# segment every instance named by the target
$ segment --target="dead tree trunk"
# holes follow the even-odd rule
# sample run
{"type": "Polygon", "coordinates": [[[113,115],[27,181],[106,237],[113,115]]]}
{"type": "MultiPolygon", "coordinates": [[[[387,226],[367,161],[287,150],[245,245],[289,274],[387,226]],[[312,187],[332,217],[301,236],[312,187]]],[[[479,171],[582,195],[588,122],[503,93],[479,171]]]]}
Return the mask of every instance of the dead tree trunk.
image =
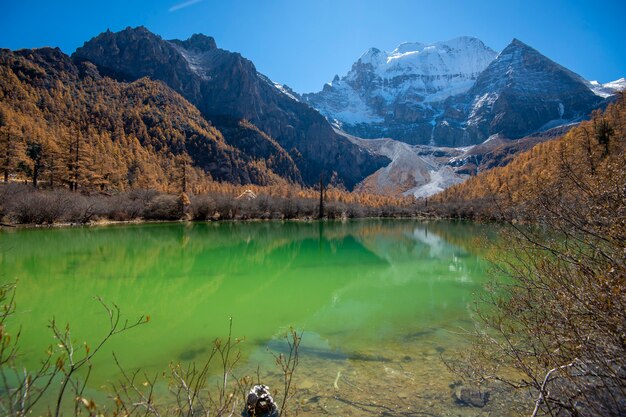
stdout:
{"type": "Polygon", "coordinates": [[[318,219],[323,219],[324,215],[324,188],[323,177],[324,176],[320,175],[320,182],[319,187],[320,187],[319,208],[318,219]]]}

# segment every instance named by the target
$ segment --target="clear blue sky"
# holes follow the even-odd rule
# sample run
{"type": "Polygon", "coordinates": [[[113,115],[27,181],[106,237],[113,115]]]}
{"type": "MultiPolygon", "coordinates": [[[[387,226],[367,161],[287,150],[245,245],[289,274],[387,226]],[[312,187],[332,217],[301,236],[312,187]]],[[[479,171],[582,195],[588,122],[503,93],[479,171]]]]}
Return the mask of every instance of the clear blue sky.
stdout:
{"type": "Polygon", "coordinates": [[[434,42],[464,35],[476,36],[498,52],[513,38],[517,38],[537,49],[550,58],[589,79],[605,82],[626,76],[626,0],[605,1],[553,0],[496,1],[492,0],[234,0],[112,0],[104,1],[0,0],[0,47],[15,49],[57,45],[68,55],[87,40],[108,28],[115,32],[129,26],[143,25],[166,39],[178,38],[184,39],[197,32],[213,36],[220,47],[240,53],[254,62],[258,70],[277,82],[287,84],[299,92],[317,91],[336,74],[344,75],[356,59],[370,46],[390,51],[403,41],[434,42]]]}

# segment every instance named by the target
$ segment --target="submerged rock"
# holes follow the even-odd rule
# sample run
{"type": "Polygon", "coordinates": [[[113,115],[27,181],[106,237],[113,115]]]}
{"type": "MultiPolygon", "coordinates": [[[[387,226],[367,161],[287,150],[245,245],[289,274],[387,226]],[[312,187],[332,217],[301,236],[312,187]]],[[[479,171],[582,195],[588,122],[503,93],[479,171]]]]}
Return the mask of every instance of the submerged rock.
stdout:
{"type": "Polygon", "coordinates": [[[265,385],[254,385],[250,391],[247,398],[247,404],[246,408],[248,416],[255,417],[273,417],[278,415],[276,405],[270,393],[269,387],[265,385]]]}
{"type": "Polygon", "coordinates": [[[477,389],[478,388],[471,388],[459,386],[454,389],[452,396],[458,405],[464,406],[483,407],[487,404],[490,395],[489,391],[477,389]]]}

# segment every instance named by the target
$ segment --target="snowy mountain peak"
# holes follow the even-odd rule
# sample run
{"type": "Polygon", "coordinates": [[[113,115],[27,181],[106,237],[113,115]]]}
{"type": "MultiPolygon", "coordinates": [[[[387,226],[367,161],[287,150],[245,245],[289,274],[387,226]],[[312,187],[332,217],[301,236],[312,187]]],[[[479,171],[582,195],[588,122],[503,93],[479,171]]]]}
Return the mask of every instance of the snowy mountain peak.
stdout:
{"type": "Polygon", "coordinates": [[[483,137],[493,134],[500,133],[509,138],[516,138],[549,128],[581,120],[589,114],[590,110],[600,105],[602,100],[592,93],[588,82],[577,74],[553,61],[536,50],[517,39],[511,42],[478,78],[468,94],[471,101],[469,114],[465,126],[480,132],[483,137]]]}
{"type": "MultiPolygon", "coordinates": [[[[451,74],[470,75],[479,73],[494,59],[497,53],[486,46],[478,39],[470,37],[459,37],[447,41],[428,44],[417,42],[406,42],[401,44],[391,52],[384,52],[377,48],[369,48],[357,61],[351,72],[358,71],[360,65],[370,64],[374,73],[380,78],[390,80],[401,75],[444,75],[451,74]]],[[[350,72],[347,77],[356,78],[350,72]]]]}
{"type": "Polygon", "coordinates": [[[433,119],[438,112],[434,108],[434,103],[442,102],[449,97],[468,91],[478,76],[498,54],[474,37],[460,37],[448,41],[429,44],[417,42],[407,42],[400,45],[391,52],[386,52],[376,48],[370,48],[356,61],[349,72],[341,78],[337,77],[323,87],[322,92],[304,95],[303,99],[319,111],[335,124],[339,126],[380,123],[390,118],[413,123],[418,118],[433,119]]]}
{"type": "Polygon", "coordinates": [[[537,51],[521,41],[515,38],[498,54],[498,56],[494,62],[498,61],[503,62],[511,63],[516,61],[520,61],[522,56],[528,54],[539,54],[537,51]]]}
{"type": "Polygon", "coordinates": [[[511,89],[524,94],[530,91],[545,91],[550,90],[556,97],[563,91],[564,83],[579,90],[581,84],[587,83],[582,77],[548,58],[535,49],[516,38],[514,38],[485,70],[477,80],[471,92],[483,94],[488,91],[495,92],[505,89],[511,89]]]}
{"type": "Polygon", "coordinates": [[[532,48],[520,40],[516,38],[513,38],[511,42],[509,43],[508,47],[524,48],[528,48],[532,49],[532,48]]]}

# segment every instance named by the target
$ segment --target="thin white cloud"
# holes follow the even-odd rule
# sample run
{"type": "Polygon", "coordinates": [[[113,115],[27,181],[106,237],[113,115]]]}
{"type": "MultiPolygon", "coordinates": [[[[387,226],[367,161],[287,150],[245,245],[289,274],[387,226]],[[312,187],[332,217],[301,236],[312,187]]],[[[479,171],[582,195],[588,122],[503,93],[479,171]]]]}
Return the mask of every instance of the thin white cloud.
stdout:
{"type": "Polygon", "coordinates": [[[174,5],[168,9],[169,12],[173,12],[186,8],[202,1],[204,0],[187,0],[187,1],[174,5]]]}

